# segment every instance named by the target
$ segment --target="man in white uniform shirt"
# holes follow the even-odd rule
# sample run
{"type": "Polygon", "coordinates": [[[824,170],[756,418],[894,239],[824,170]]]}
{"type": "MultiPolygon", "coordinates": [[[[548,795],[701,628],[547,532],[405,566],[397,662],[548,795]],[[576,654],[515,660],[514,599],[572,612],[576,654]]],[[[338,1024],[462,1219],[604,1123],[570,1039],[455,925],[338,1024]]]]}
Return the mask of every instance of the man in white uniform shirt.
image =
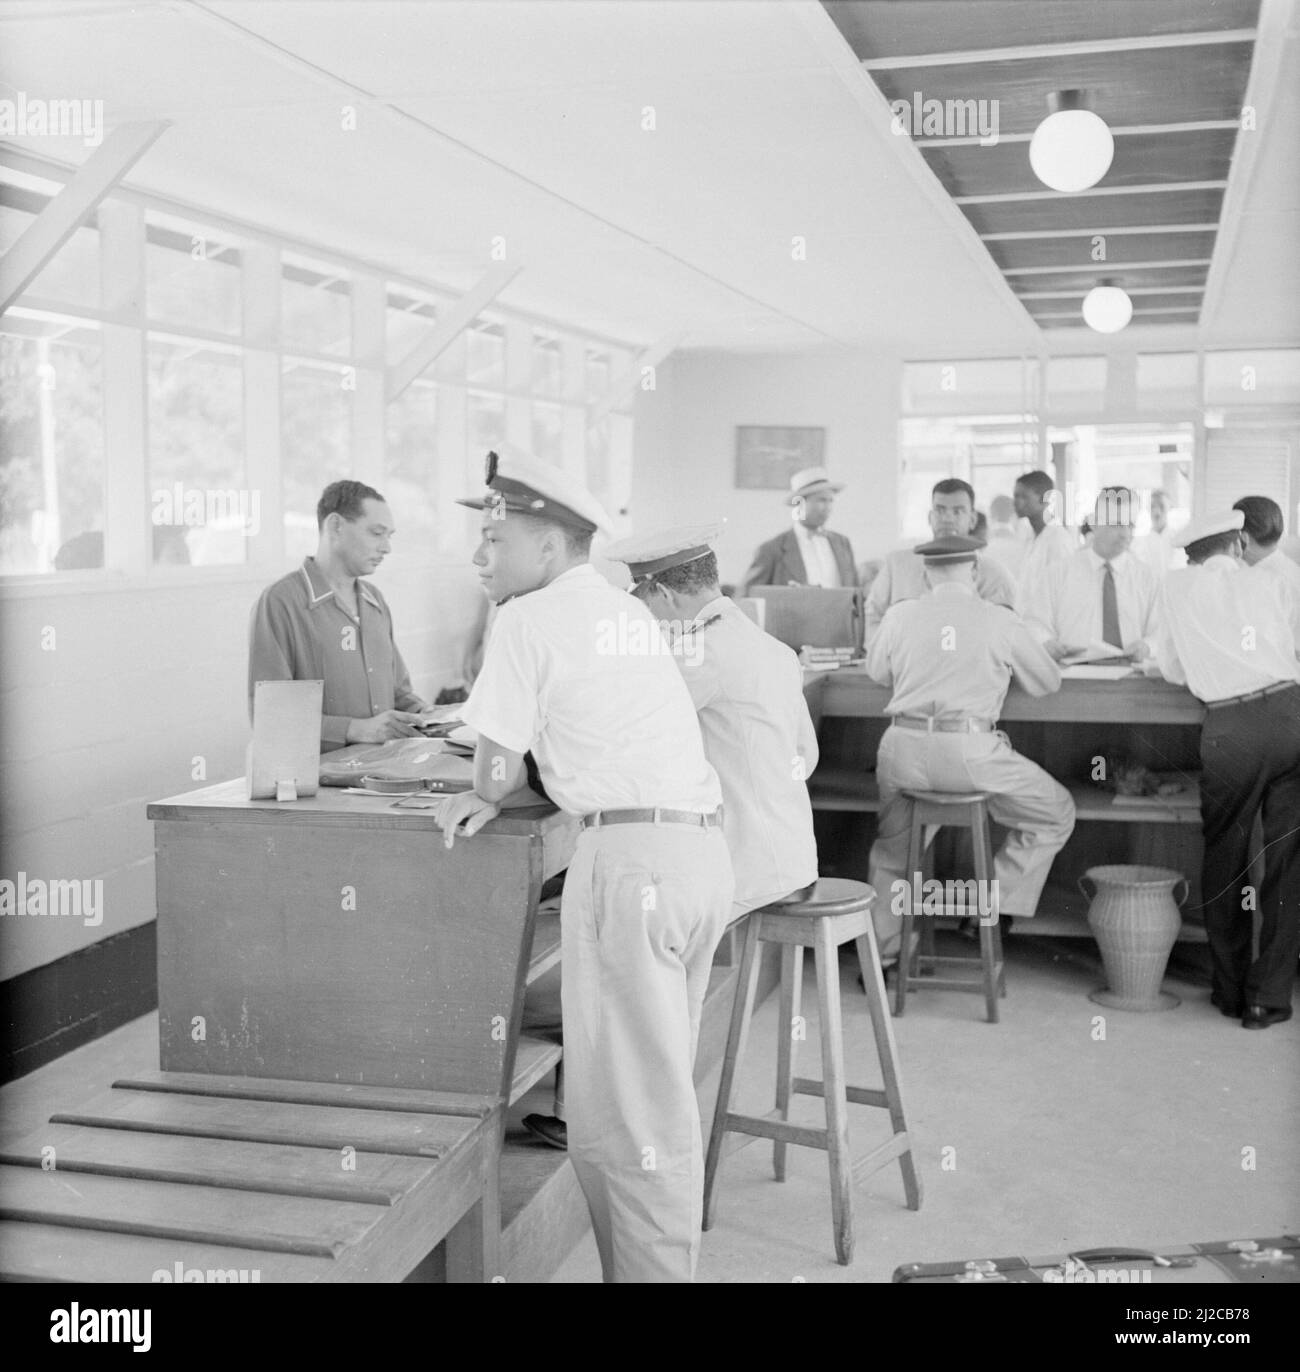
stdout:
{"type": "Polygon", "coordinates": [[[901,917],[893,912],[894,882],[913,879],[906,866],[912,803],[901,795],[902,790],[989,791],[989,817],[1011,830],[994,860],[999,916],[1033,917],[1053,860],[1073,832],[1075,809],[1070,793],[1039,766],[1016,752],[996,726],[1011,679],[1037,697],[1059,690],[1061,672],[1017,616],[978,597],[975,587],[977,540],[949,536],[918,548],[930,589],[927,595],[892,606],[868,651],[865,668],[872,679],[894,689],[884,712],[893,719],[878,749],[877,774],[881,802],[876,839],[870,853],[869,881],[879,894],[872,912],[883,961],[892,961],[900,951],[901,917]]]}
{"type": "Polygon", "coordinates": [[[790,505],[793,522],[791,529],[760,545],[749,568],[739,584],[739,594],[746,594],[750,587],[800,585],[828,588],[850,587],[858,585],[857,565],[848,538],[825,527],[833,508],[835,495],[843,489],[843,483],[831,482],[825,467],[811,467],[795,473],[791,479],[790,505]]]}
{"type": "Polygon", "coordinates": [[[1162,615],[1155,659],[1167,680],[1183,684],[1207,706],[1200,740],[1204,918],[1212,959],[1212,1001],[1225,1016],[1240,1018],[1244,1028],[1261,1029],[1292,1018],[1291,1000],[1300,945],[1300,671],[1290,625],[1290,607],[1281,581],[1243,565],[1239,532],[1245,519],[1240,509],[1203,516],[1180,534],[1190,565],[1167,573],[1162,586],[1162,615]],[[1256,815],[1262,816],[1264,875],[1259,891],[1250,886],[1251,836],[1256,815]],[[1258,957],[1251,960],[1254,911],[1261,919],[1258,957]]]}
{"type": "Polygon", "coordinates": [[[1018,477],[1014,486],[1013,504],[1016,514],[1027,522],[1029,537],[1026,541],[1017,574],[1017,607],[1023,615],[1029,588],[1041,584],[1052,568],[1069,560],[1077,549],[1078,540],[1061,522],[1053,479],[1046,471],[1035,470],[1018,477]]]}
{"type": "Polygon", "coordinates": [[[1027,586],[1023,613],[1027,623],[1052,656],[1059,659],[1086,652],[1092,657],[1123,656],[1138,662],[1153,655],[1157,616],[1158,577],[1130,553],[1135,504],[1132,492],[1123,487],[1108,487],[1099,494],[1095,504],[1091,545],[1054,567],[1038,584],[1027,586]]]}
{"type": "Polygon", "coordinates": [[[1134,539],[1132,551],[1137,558],[1144,562],[1161,578],[1167,570],[1186,565],[1186,555],[1182,548],[1176,545],[1174,535],[1167,523],[1169,497],[1163,489],[1157,489],[1151,492],[1149,507],[1151,529],[1148,534],[1134,539]]]}
{"type": "Polygon", "coordinates": [[[459,502],[484,511],[481,543],[473,559],[490,598],[502,605],[462,719],[478,732],[473,791],[449,799],[438,819],[450,845],[457,833],[474,834],[526,780],[524,755],[531,750],[551,801],[583,821],[562,898],[562,990],[569,1155],[588,1204],[606,1281],[683,1282],[693,1280],[702,1221],[703,1151],[692,1067],[712,958],[731,911],[734,882],[721,824],[721,787],[704,751],[691,697],[649,611],[598,573],[588,561],[591,535],[609,522],[597,502],[564,472],[524,453],[489,454],[486,497],[459,502]]]}
{"type": "Polygon", "coordinates": [[[1243,513],[1245,522],[1242,529],[1243,559],[1245,564],[1276,577],[1287,586],[1292,606],[1292,628],[1296,642],[1300,646],[1300,565],[1278,550],[1284,531],[1282,510],[1271,498],[1260,496],[1246,496],[1235,502],[1232,508],[1243,513]]]}
{"type": "Polygon", "coordinates": [[[724,829],[736,877],[732,920],[816,882],[818,872],[812,810],[806,782],[819,760],[816,733],[804,698],[802,670],[794,651],[757,627],[720,589],[717,562],[711,547],[722,527],[714,524],[664,531],[624,540],[605,549],[606,558],[626,563],[634,582],[632,593],[647,606],[673,640],[674,654],[698,712],[706,754],[720,777],[724,806],[724,829]]]}
{"type": "MultiPolygon", "coordinates": [[[[871,587],[865,612],[865,642],[869,645],[881,625],[887,610],[898,602],[923,597],[928,590],[923,560],[912,548],[890,552],[871,587]]],[[[933,488],[929,523],[936,538],[969,536],[974,518],[974,490],[968,483],[958,478],[940,480],[933,488]]],[[[1009,575],[997,561],[981,557],[976,559],[973,585],[978,596],[1010,610],[1015,607],[1015,589],[1009,575]]]]}

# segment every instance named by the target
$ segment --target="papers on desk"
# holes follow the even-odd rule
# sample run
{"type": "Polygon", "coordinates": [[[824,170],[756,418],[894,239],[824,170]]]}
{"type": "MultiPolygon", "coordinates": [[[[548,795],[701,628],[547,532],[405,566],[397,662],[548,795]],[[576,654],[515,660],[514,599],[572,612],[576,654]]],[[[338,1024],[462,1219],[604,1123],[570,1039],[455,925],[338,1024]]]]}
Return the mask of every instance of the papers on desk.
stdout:
{"type": "Polygon", "coordinates": [[[1141,672],[1130,664],[1119,664],[1115,665],[1083,665],[1061,666],[1061,677],[1066,680],[1100,680],[1113,681],[1129,677],[1141,672]]]}
{"type": "Polygon", "coordinates": [[[1132,660],[1129,656],[1117,651],[1113,645],[1104,643],[1094,643],[1085,648],[1065,656],[1059,660],[1062,667],[1084,664],[1108,665],[1131,664],[1132,660]]]}

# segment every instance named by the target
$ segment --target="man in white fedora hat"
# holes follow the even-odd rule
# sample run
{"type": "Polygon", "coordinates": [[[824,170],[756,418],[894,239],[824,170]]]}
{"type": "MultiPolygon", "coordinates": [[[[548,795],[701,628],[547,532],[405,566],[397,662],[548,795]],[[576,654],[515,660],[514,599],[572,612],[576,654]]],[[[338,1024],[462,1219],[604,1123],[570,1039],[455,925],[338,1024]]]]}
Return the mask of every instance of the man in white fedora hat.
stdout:
{"type": "Polygon", "coordinates": [[[1242,553],[1243,510],[1235,509],[1204,514],[1174,537],[1186,550],[1189,566],[1169,571],[1162,582],[1156,661],[1165,679],[1186,685],[1207,707],[1200,737],[1203,914],[1212,962],[1212,1003],[1224,1014],[1257,1031],[1289,1019],[1300,941],[1300,674],[1292,628],[1290,595],[1281,580],[1244,563],[1242,553]],[[1262,816],[1262,851],[1253,850],[1251,839],[1256,814],[1262,816]],[[1265,872],[1256,891],[1249,870],[1261,854],[1265,872]],[[1251,954],[1255,911],[1260,917],[1258,957],[1251,954]]]}
{"type": "Polygon", "coordinates": [[[844,489],[843,483],[832,483],[825,468],[817,466],[798,471],[791,477],[788,501],[793,519],[793,528],[760,545],[738,588],[738,594],[746,594],[751,587],[799,585],[833,588],[858,586],[859,582],[856,564],[849,538],[825,527],[833,507],[835,494],[844,489]]]}

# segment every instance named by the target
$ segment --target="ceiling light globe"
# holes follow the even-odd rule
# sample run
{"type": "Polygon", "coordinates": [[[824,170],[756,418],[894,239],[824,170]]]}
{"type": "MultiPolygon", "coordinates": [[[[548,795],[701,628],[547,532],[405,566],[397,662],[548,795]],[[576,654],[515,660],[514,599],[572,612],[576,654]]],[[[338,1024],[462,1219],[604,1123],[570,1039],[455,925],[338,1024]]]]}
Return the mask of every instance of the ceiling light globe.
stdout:
{"type": "Polygon", "coordinates": [[[1113,159],[1114,139],[1105,121],[1093,111],[1080,108],[1059,110],[1047,116],[1032,134],[1029,150],[1031,168],[1040,181],[1052,189],[1063,192],[1078,192],[1096,185],[1106,173],[1113,159]]]}
{"type": "Polygon", "coordinates": [[[1085,322],[1095,331],[1105,334],[1116,333],[1126,327],[1131,320],[1133,309],[1131,298],[1122,288],[1112,285],[1099,285],[1090,290],[1083,300],[1082,311],[1085,322]]]}

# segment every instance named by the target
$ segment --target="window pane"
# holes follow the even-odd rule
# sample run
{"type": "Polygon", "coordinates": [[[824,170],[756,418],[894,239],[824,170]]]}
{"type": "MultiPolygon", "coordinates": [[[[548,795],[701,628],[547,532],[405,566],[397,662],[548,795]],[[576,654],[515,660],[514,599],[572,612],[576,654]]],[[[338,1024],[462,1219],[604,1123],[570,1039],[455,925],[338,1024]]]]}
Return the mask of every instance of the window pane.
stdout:
{"type": "Polygon", "coordinates": [[[385,475],[381,488],[392,510],[399,537],[395,551],[412,559],[424,558],[436,550],[438,543],[437,510],[437,392],[435,387],[417,383],[408,388],[387,410],[385,475]]]}
{"type": "Polygon", "coordinates": [[[260,495],[245,486],[242,371],[238,350],[224,352],[201,344],[150,336],[148,345],[149,479],[154,564],[189,563],[202,566],[245,562],[248,538],[257,532],[260,515],[260,495]]]}
{"type": "Polygon", "coordinates": [[[485,325],[472,328],[467,332],[467,379],[471,384],[490,387],[503,388],[505,375],[505,343],[503,329],[498,325],[485,325]]]}
{"type": "Polygon", "coordinates": [[[562,372],[562,360],[560,342],[549,336],[534,333],[531,389],[534,394],[550,397],[557,397],[561,394],[562,372]]]}
{"type": "Polygon", "coordinates": [[[152,224],[147,227],[146,259],[147,309],[149,320],[238,335],[241,325],[241,280],[239,250],[196,227],[188,232],[152,224]]]}
{"type": "Polygon", "coordinates": [[[103,499],[104,475],[102,371],[100,345],[73,345],[44,338],[0,335],[0,573],[26,573],[101,567],[103,563],[103,499]]]}
{"type": "Polygon", "coordinates": [[[610,383],[610,359],[607,353],[589,349],[586,358],[586,399],[588,403],[595,403],[604,398],[610,383]]]}
{"type": "Polygon", "coordinates": [[[386,342],[387,356],[390,362],[398,362],[430,332],[436,320],[436,309],[433,303],[391,290],[387,297],[386,324],[386,342]]]}
{"type": "Polygon", "coordinates": [[[502,443],[505,435],[505,402],[503,396],[474,392],[467,395],[468,439],[471,468],[478,469],[484,455],[502,443]]]}
{"type": "MultiPolygon", "coordinates": [[[[98,229],[81,225],[27,287],[23,295],[62,303],[98,307],[101,301],[98,229]]],[[[35,219],[35,210],[43,207],[48,198],[10,187],[4,187],[5,204],[0,205],[0,253],[6,253],[35,219]],[[17,207],[12,203],[15,198],[32,207],[31,211],[17,207]]]]}
{"type": "Polygon", "coordinates": [[[346,371],[314,367],[286,358],[281,401],[282,457],[281,465],[286,557],[295,563],[316,550],[318,540],[315,511],[321,492],[329,483],[350,476],[350,452],[351,392],[345,387],[346,371]]]}
{"type": "Polygon", "coordinates": [[[282,262],[281,309],[285,342],[322,354],[346,356],[351,354],[351,315],[350,282],[327,268],[294,261],[286,255],[282,262]]]}
{"type": "Polygon", "coordinates": [[[562,461],[563,449],[563,411],[561,406],[537,402],[532,406],[532,452],[543,460],[558,464],[562,461]]]}

